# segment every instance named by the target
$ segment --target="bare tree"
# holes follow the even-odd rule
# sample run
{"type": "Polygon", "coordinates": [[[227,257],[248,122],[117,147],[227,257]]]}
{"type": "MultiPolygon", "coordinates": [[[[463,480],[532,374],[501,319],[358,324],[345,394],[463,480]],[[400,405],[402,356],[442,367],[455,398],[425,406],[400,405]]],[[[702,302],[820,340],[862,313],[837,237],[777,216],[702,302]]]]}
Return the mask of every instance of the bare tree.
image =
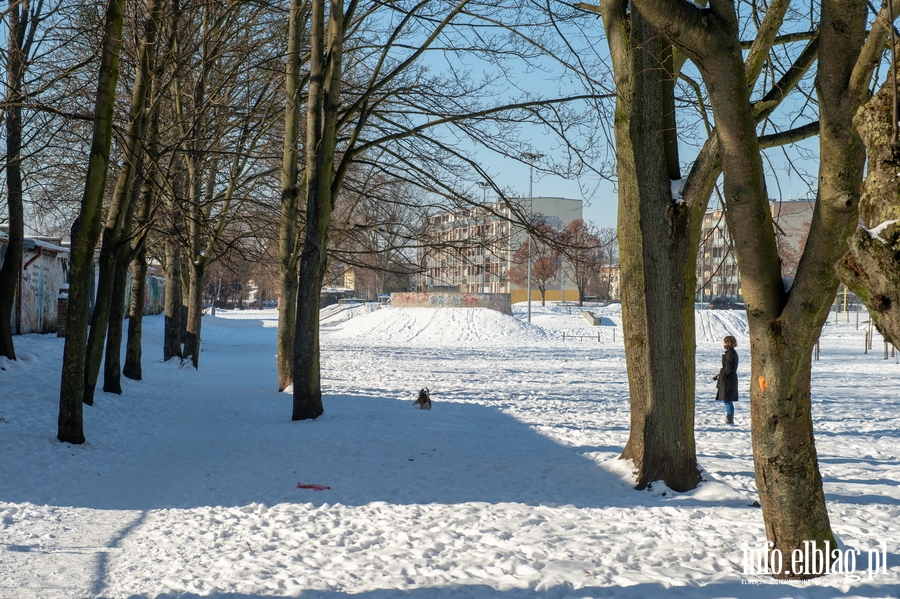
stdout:
{"type": "Polygon", "coordinates": [[[288,39],[285,74],[285,117],[283,154],[281,174],[281,204],[279,250],[281,269],[277,362],[279,391],[283,391],[292,381],[294,333],[296,325],[297,308],[299,245],[299,201],[301,182],[298,174],[300,157],[299,144],[300,140],[302,99],[301,95],[306,83],[300,67],[308,61],[308,52],[303,46],[309,10],[307,0],[291,0],[288,28],[288,39]]]}
{"type": "MultiPolygon", "coordinates": [[[[480,144],[488,140],[498,152],[521,159],[521,142],[515,143],[512,123],[525,121],[557,124],[570,97],[547,99],[526,95],[514,99],[498,88],[490,76],[473,77],[455,57],[470,54],[491,57],[492,65],[506,55],[538,60],[523,45],[517,34],[507,35],[498,19],[501,14],[519,16],[517,3],[500,7],[463,0],[448,3],[429,0],[363,5],[354,0],[346,5],[333,3],[328,8],[312,5],[310,31],[310,84],[307,89],[306,228],[300,266],[293,381],[295,419],[313,418],[322,412],[318,365],[318,304],[335,210],[349,173],[358,165],[374,169],[431,194],[433,206],[476,205],[460,188],[470,187],[473,174],[488,181],[489,175],[472,157],[444,137],[465,137],[480,144]],[[437,46],[447,58],[446,70],[426,67],[424,57],[437,46]],[[501,129],[500,135],[485,135],[489,121],[501,129]],[[486,42],[489,33],[497,45],[486,42]],[[477,12],[466,12],[475,5],[477,12]]],[[[525,223],[524,215],[517,211],[516,218],[525,223]]]]}
{"type": "Polygon", "coordinates": [[[558,267],[560,256],[556,243],[557,232],[551,227],[543,223],[538,223],[533,226],[533,232],[528,233],[533,237],[530,245],[527,240],[517,249],[512,258],[508,277],[511,282],[520,287],[527,287],[528,270],[530,265],[532,283],[540,293],[542,306],[546,305],[546,290],[554,282],[558,280],[558,267]]]}
{"type": "MultiPolygon", "coordinates": [[[[659,479],[675,491],[693,488],[700,480],[694,437],[695,346],[694,311],[697,255],[703,216],[722,166],[719,136],[707,118],[706,98],[700,86],[683,69],[689,55],[676,51],[660,32],[658,22],[649,23],[639,4],[622,0],[605,0],[601,5],[616,81],[615,139],[619,190],[618,240],[623,321],[631,400],[631,431],[622,458],[634,461],[638,490],[659,479]],[[676,137],[679,128],[673,95],[676,81],[683,81],[687,91],[696,95],[697,111],[708,136],[700,148],[683,181],[676,137]]],[[[814,34],[792,39],[811,40],[793,60],[776,81],[749,110],[753,123],[765,122],[791,90],[795,89],[813,62],[818,44],[814,34]]],[[[744,61],[745,83],[754,87],[775,41],[789,2],[781,0],[754,14],[755,38],[744,61]]],[[[757,143],[768,147],[811,136],[818,130],[814,124],[768,136],[757,143]]],[[[597,7],[580,5],[590,11],[597,7]]]]}
{"type": "Polygon", "coordinates": [[[82,404],[87,336],[90,279],[94,249],[100,236],[102,199],[105,191],[112,133],[112,125],[124,13],[122,0],[109,0],[106,11],[104,41],[98,80],[92,145],[81,210],[72,231],[72,251],[66,340],[64,350],[57,438],[61,441],[76,444],[84,443],[82,404]]]}
{"type": "Polygon", "coordinates": [[[605,263],[604,249],[597,234],[590,225],[581,219],[575,219],[559,235],[562,254],[566,257],[564,268],[568,276],[575,282],[579,295],[579,305],[582,305],[591,281],[605,263]]]}
{"type": "Polygon", "coordinates": [[[33,30],[37,25],[37,19],[28,20],[36,15],[30,14],[30,3],[11,1],[8,15],[9,29],[7,33],[8,49],[6,58],[7,90],[5,101],[6,150],[5,163],[9,225],[6,254],[0,272],[0,355],[15,360],[16,356],[13,342],[11,325],[16,289],[22,262],[24,237],[24,216],[21,165],[23,82],[30,50],[27,45],[34,35],[33,30]]]}
{"type": "Polygon", "coordinates": [[[131,106],[128,127],[122,146],[122,155],[118,177],[107,212],[99,258],[99,278],[96,300],[91,316],[91,323],[86,352],[86,363],[83,402],[88,405],[93,405],[94,391],[98,378],[108,326],[111,321],[114,325],[110,331],[112,343],[107,343],[107,373],[104,391],[121,394],[119,378],[119,361],[122,323],[127,266],[131,258],[131,223],[134,210],[133,203],[140,190],[140,164],[143,159],[143,141],[146,131],[149,92],[151,84],[151,54],[156,51],[157,32],[162,8],[162,0],[151,0],[137,52],[137,69],[131,97],[131,106]]]}
{"type": "MultiPolygon", "coordinates": [[[[372,67],[353,96],[352,102],[342,110],[342,82],[345,38],[354,25],[358,2],[351,0],[346,9],[340,0],[331,3],[327,11],[323,0],[312,0],[311,5],[310,46],[310,81],[307,97],[306,231],[299,269],[301,285],[295,334],[293,382],[294,402],[292,420],[316,418],[323,412],[319,365],[319,295],[325,271],[329,232],[336,199],[353,159],[393,139],[409,137],[433,125],[406,126],[392,132],[383,132],[380,139],[367,139],[364,135],[375,116],[391,105],[383,94],[392,88],[400,77],[408,73],[426,51],[465,9],[470,0],[440,7],[424,1],[409,8],[401,4],[391,5],[388,9],[396,12],[398,23],[390,28],[386,44],[374,53],[372,67]],[[407,47],[399,45],[402,38],[410,33],[412,27],[423,23],[429,28],[421,33],[423,41],[401,58],[392,56],[392,52],[407,47]],[[338,152],[338,134],[346,130],[348,137],[338,152]]],[[[396,119],[383,114],[382,124],[396,126],[396,119]]]]}
{"type": "MultiPolygon", "coordinates": [[[[662,0],[633,0],[636,6],[660,33],[686,53],[698,67],[704,79],[716,121],[716,135],[723,167],[726,219],[735,241],[735,250],[741,272],[751,340],[751,413],[755,471],[767,534],[773,548],[787,556],[807,542],[834,543],[825,505],[812,430],[810,386],[810,353],[827,316],[838,282],[833,267],[844,251],[844,243],[855,222],[862,161],[861,145],[851,122],[875,62],[866,50],[866,2],[823,1],[819,30],[821,37],[817,85],[821,124],[819,194],[809,236],[793,287],[784,289],[749,89],[748,79],[738,37],[738,21],[732,2],[713,1],[709,10],[686,2],[662,0]]],[[[786,578],[807,578],[821,573],[795,572],[789,566],[775,576],[786,578]]]]}
{"type": "MultiPolygon", "coordinates": [[[[5,71],[3,98],[3,123],[5,131],[5,152],[0,164],[5,180],[5,199],[8,228],[5,258],[0,269],[0,356],[16,359],[13,338],[13,313],[22,263],[26,213],[25,196],[35,197],[40,194],[39,188],[25,189],[26,161],[39,162],[34,158],[53,143],[55,127],[46,125],[49,119],[70,117],[63,114],[62,98],[66,96],[65,87],[77,88],[73,81],[78,67],[65,57],[59,57],[60,49],[79,36],[77,24],[71,24],[63,2],[52,1],[10,0],[2,16],[7,23],[6,48],[0,55],[5,71]]],[[[80,59],[82,67],[86,59],[83,55],[80,59]]]]}
{"type": "Polygon", "coordinates": [[[242,217],[244,206],[250,202],[249,189],[258,187],[265,177],[273,173],[272,158],[275,153],[273,132],[284,105],[276,91],[281,82],[282,73],[275,66],[279,56],[271,49],[275,40],[280,40],[277,28],[272,27],[264,6],[233,1],[221,5],[205,4],[192,5],[180,21],[182,25],[174,39],[182,67],[172,78],[171,91],[173,102],[178,151],[174,154],[183,176],[182,195],[176,195],[176,208],[184,225],[183,270],[188,275],[187,316],[182,357],[198,367],[206,269],[222,249],[230,244],[225,234],[250,235],[255,231],[230,225],[237,222],[246,224],[242,217]],[[189,28],[199,24],[199,31],[189,28]],[[235,44],[236,37],[244,42],[235,44]]]}

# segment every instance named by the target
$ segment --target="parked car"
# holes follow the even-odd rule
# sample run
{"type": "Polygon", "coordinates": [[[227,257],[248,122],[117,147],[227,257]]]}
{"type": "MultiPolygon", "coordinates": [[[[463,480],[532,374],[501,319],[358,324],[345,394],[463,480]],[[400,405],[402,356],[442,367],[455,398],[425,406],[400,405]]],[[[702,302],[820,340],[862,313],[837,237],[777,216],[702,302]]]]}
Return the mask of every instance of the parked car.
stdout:
{"type": "Polygon", "coordinates": [[[728,310],[735,309],[735,302],[727,297],[716,297],[711,300],[708,304],[707,309],[714,310],[728,310]]]}

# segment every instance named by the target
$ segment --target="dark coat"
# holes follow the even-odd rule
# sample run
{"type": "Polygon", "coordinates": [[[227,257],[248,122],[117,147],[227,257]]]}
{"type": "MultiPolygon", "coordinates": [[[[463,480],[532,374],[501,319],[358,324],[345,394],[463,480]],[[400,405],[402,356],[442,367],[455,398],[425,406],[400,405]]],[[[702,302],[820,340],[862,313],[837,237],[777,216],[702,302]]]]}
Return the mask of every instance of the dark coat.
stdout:
{"type": "Polygon", "coordinates": [[[738,401],[738,384],[736,371],[738,366],[738,356],[736,350],[732,348],[724,351],[722,355],[722,367],[717,377],[717,395],[716,399],[722,401],[738,401]]]}

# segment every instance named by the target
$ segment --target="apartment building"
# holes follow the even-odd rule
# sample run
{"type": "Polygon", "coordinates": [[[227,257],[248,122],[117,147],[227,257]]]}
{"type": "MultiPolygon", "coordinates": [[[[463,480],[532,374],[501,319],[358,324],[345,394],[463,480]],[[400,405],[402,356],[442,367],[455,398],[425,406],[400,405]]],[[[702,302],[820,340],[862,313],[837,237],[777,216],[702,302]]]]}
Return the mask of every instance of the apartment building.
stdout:
{"type": "MultiPolygon", "coordinates": [[[[416,284],[418,291],[455,291],[467,293],[511,293],[513,302],[527,300],[527,290],[510,283],[508,276],[513,256],[527,239],[524,229],[513,222],[518,219],[515,213],[526,214],[531,213],[555,230],[561,231],[573,221],[582,218],[582,201],[556,197],[535,197],[515,200],[515,210],[504,202],[499,202],[438,214],[428,218],[426,225],[430,235],[429,247],[419,249],[417,257],[423,271],[416,284]]],[[[577,291],[571,282],[563,280],[547,291],[547,300],[577,300],[577,291]]],[[[540,300],[539,292],[533,287],[532,300],[540,300]]]]}
{"type": "MultiPolygon", "coordinates": [[[[735,300],[742,298],[741,282],[731,237],[725,223],[724,213],[720,208],[706,211],[703,223],[697,268],[697,301],[705,302],[717,297],[725,297],[735,300]]],[[[813,214],[814,200],[807,199],[770,202],[778,250],[782,265],[782,277],[789,278],[794,277],[805,245],[813,214]]]]}

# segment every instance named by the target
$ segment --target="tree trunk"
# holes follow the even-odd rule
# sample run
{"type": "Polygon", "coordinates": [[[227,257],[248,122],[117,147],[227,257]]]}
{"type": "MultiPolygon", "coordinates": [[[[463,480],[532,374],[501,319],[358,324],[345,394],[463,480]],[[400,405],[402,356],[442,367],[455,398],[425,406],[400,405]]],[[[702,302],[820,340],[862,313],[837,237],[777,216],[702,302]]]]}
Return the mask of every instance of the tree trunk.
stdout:
{"type": "Polygon", "coordinates": [[[280,288],[277,365],[280,392],[285,389],[293,382],[293,350],[297,311],[298,275],[298,207],[299,189],[298,170],[301,109],[300,92],[301,81],[300,64],[300,50],[303,40],[305,5],[304,0],[290,0],[289,36],[286,62],[285,131],[281,179],[282,193],[282,206],[279,250],[280,258],[280,288]]]}
{"type": "Polygon", "coordinates": [[[127,286],[127,277],[129,264],[126,258],[119,257],[116,263],[111,296],[104,365],[104,380],[103,391],[109,393],[122,394],[121,379],[121,349],[123,334],[125,311],[125,298],[127,286]]]}
{"type": "Polygon", "coordinates": [[[94,250],[100,235],[102,201],[105,190],[112,134],[112,124],[123,24],[123,0],[109,0],[106,12],[104,37],[95,108],[93,133],[85,189],[78,218],[73,226],[70,269],[70,283],[67,319],[67,334],[64,349],[58,425],[58,440],[78,444],[85,442],[83,427],[83,404],[90,282],[94,250]]]}
{"type": "MultiPolygon", "coordinates": [[[[127,202],[128,207],[122,223],[122,232],[113,258],[114,268],[110,293],[105,357],[104,362],[104,381],[103,390],[110,393],[121,394],[121,350],[125,311],[125,300],[128,270],[133,254],[130,245],[130,240],[132,236],[133,214],[132,207],[135,203],[138,189],[136,181],[132,181],[132,191],[127,202]]],[[[139,174],[141,169],[137,168],[139,174]]]]}
{"type": "MultiPolygon", "coordinates": [[[[827,315],[836,287],[833,265],[840,256],[849,225],[855,220],[854,185],[858,190],[859,153],[848,121],[862,92],[847,83],[865,36],[865,3],[827,0],[822,7],[820,68],[818,82],[821,128],[819,195],[805,250],[790,294],[784,289],[756,130],[747,77],[738,38],[737,18],[732,3],[718,2],[708,11],[686,3],[673,4],[658,0],[634,0],[638,7],[668,39],[675,41],[698,65],[710,96],[724,176],[725,215],[741,273],[750,333],[751,355],[751,424],[757,484],[768,538],[786,561],[807,542],[836,544],[829,523],[815,451],[810,408],[810,353],[827,315]]],[[[777,578],[810,578],[820,574],[808,571],[794,572],[789,561],[777,578]]]]}
{"type": "Polygon", "coordinates": [[[126,347],[126,358],[122,373],[126,377],[133,380],[142,380],[142,321],[145,308],[145,295],[147,270],[146,249],[142,246],[137,253],[132,268],[132,287],[129,305],[129,318],[126,347]]]}
{"type": "MultiPolygon", "coordinates": [[[[191,200],[189,208],[190,217],[188,225],[190,254],[188,264],[188,296],[186,325],[184,337],[184,359],[190,358],[192,365],[195,369],[199,367],[199,354],[201,350],[201,331],[206,269],[210,259],[203,247],[203,225],[205,214],[201,206],[203,195],[203,183],[199,166],[203,161],[192,158],[189,162],[188,175],[191,182],[191,200]]],[[[208,182],[214,181],[217,166],[217,159],[213,158],[208,169],[208,182]]],[[[209,182],[206,197],[211,198],[215,194],[209,182]]]]}
{"type": "Polygon", "coordinates": [[[279,316],[277,365],[278,369],[279,391],[284,391],[293,381],[293,373],[294,359],[293,355],[294,345],[294,335],[296,327],[298,294],[299,283],[296,263],[291,267],[285,267],[283,262],[280,282],[281,294],[279,300],[279,316]]]}
{"type": "Polygon", "coordinates": [[[315,419],[324,412],[321,393],[319,333],[319,304],[321,284],[324,274],[325,259],[321,252],[321,240],[311,239],[308,226],[305,246],[300,260],[300,277],[304,284],[299,288],[297,318],[294,339],[294,356],[293,405],[292,420],[315,419]]]}
{"type": "Polygon", "coordinates": [[[192,365],[195,369],[199,367],[199,355],[201,348],[202,302],[205,277],[205,268],[204,264],[191,263],[189,291],[187,311],[187,323],[184,341],[184,359],[190,358],[192,365]]]}
{"type": "Polygon", "coordinates": [[[637,11],[626,12],[627,2],[614,0],[603,4],[603,17],[606,25],[616,77],[617,97],[615,128],[619,190],[618,233],[624,337],[631,403],[631,427],[629,439],[620,458],[634,461],[638,490],[660,479],[676,492],[694,489],[700,480],[694,437],[694,295],[699,225],[686,204],[678,204],[672,199],[670,179],[680,178],[675,161],[666,157],[678,147],[667,142],[661,132],[673,127],[674,113],[666,110],[668,96],[673,95],[672,76],[663,66],[671,59],[671,47],[659,37],[637,11]]]}
{"type": "Polygon", "coordinates": [[[166,282],[165,305],[165,323],[163,353],[165,362],[176,357],[183,360],[182,343],[183,337],[182,332],[183,328],[182,321],[183,291],[181,271],[181,247],[174,235],[170,235],[166,241],[166,267],[165,274],[166,282]]]}
{"type": "MultiPolygon", "coordinates": [[[[142,323],[145,307],[146,280],[148,268],[146,242],[150,232],[151,216],[154,210],[157,198],[156,191],[159,177],[157,168],[159,132],[158,128],[159,118],[159,102],[151,102],[148,129],[149,144],[146,152],[148,156],[148,166],[143,171],[141,190],[141,203],[137,222],[138,236],[132,270],[132,288],[129,303],[129,321],[127,334],[125,363],[122,372],[125,377],[135,380],[142,380],[142,323]]],[[[152,77],[151,86],[159,77],[157,60],[150,60],[152,77]]],[[[154,23],[158,21],[159,15],[151,10],[151,19],[154,23]]]]}
{"type": "Polygon", "coordinates": [[[24,211],[21,168],[23,82],[26,64],[22,46],[27,27],[29,2],[21,3],[10,0],[9,5],[8,53],[6,62],[8,95],[5,103],[6,107],[4,116],[7,136],[5,164],[9,226],[6,254],[0,270],[0,355],[12,360],[16,359],[13,339],[12,320],[22,267],[24,236],[24,211]]]}
{"type": "Polygon", "coordinates": [[[849,239],[849,250],[838,265],[838,273],[841,279],[865,304],[879,331],[895,346],[900,346],[900,179],[896,176],[900,169],[900,144],[896,138],[892,124],[897,117],[894,108],[895,98],[890,79],[882,88],[857,114],[856,121],[868,154],[868,167],[860,202],[860,220],[863,226],[857,229],[849,239]]]}
{"type": "Polygon", "coordinates": [[[94,394],[103,355],[104,342],[108,326],[116,258],[116,234],[108,224],[103,230],[103,239],[99,259],[99,275],[96,296],[90,319],[90,328],[85,353],[85,367],[83,391],[83,402],[87,405],[94,405],[94,394]]]}
{"type": "MultiPolygon", "coordinates": [[[[820,160],[818,196],[808,238],[793,286],[785,303],[775,303],[775,311],[764,307],[759,317],[750,317],[752,365],[751,372],[751,416],[756,478],[768,538],[785,557],[809,541],[835,544],[826,508],[812,428],[810,377],[810,356],[830,309],[838,283],[833,267],[845,250],[845,241],[856,222],[864,158],[861,142],[851,123],[864,91],[851,85],[851,76],[866,34],[866,2],[829,0],[822,3],[821,40],[817,86],[820,110],[820,160]]],[[[760,252],[749,239],[737,245],[740,269],[761,267],[751,259],[760,252]]],[[[774,297],[751,297],[747,309],[785,297],[780,288],[774,297]]],[[[787,571],[780,578],[811,578],[819,574],[787,571]]],[[[757,287],[766,288],[766,284],[750,284],[754,296],[757,287]]],[[[733,219],[739,228],[747,221],[733,219]]],[[[768,267],[780,273],[774,264],[768,267]]]]}
{"type": "MultiPolygon", "coordinates": [[[[156,24],[161,4],[160,0],[154,0],[150,8],[151,13],[146,20],[144,34],[138,49],[138,67],[132,92],[129,127],[125,139],[121,166],[103,234],[103,239],[99,260],[100,271],[96,303],[92,314],[87,349],[84,394],[84,403],[91,405],[103,355],[103,345],[110,319],[112,301],[120,301],[123,305],[116,307],[117,314],[124,314],[124,286],[115,291],[123,293],[123,297],[113,297],[114,281],[119,275],[118,271],[125,270],[123,252],[129,252],[129,227],[135,193],[135,184],[143,150],[142,139],[146,129],[145,115],[150,85],[149,55],[156,43],[156,24]]],[[[119,360],[117,352],[115,359],[116,372],[115,379],[119,376],[119,360]]],[[[111,382],[110,387],[120,389],[120,385],[111,382]]],[[[121,343],[121,329],[115,334],[121,343]]]]}
{"type": "Polygon", "coordinates": [[[344,21],[342,0],[333,0],[330,4],[327,46],[324,26],[326,13],[324,0],[312,0],[310,44],[310,78],[307,107],[307,166],[306,170],[307,192],[307,223],[304,246],[300,262],[300,279],[303,283],[298,295],[298,310],[295,334],[294,355],[293,420],[314,419],[323,413],[320,376],[319,315],[320,292],[325,272],[328,233],[339,184],[335,171],[335,158],[337,143],[337,116],[340,99],[341,64],[343,47],[344,21]]]}

